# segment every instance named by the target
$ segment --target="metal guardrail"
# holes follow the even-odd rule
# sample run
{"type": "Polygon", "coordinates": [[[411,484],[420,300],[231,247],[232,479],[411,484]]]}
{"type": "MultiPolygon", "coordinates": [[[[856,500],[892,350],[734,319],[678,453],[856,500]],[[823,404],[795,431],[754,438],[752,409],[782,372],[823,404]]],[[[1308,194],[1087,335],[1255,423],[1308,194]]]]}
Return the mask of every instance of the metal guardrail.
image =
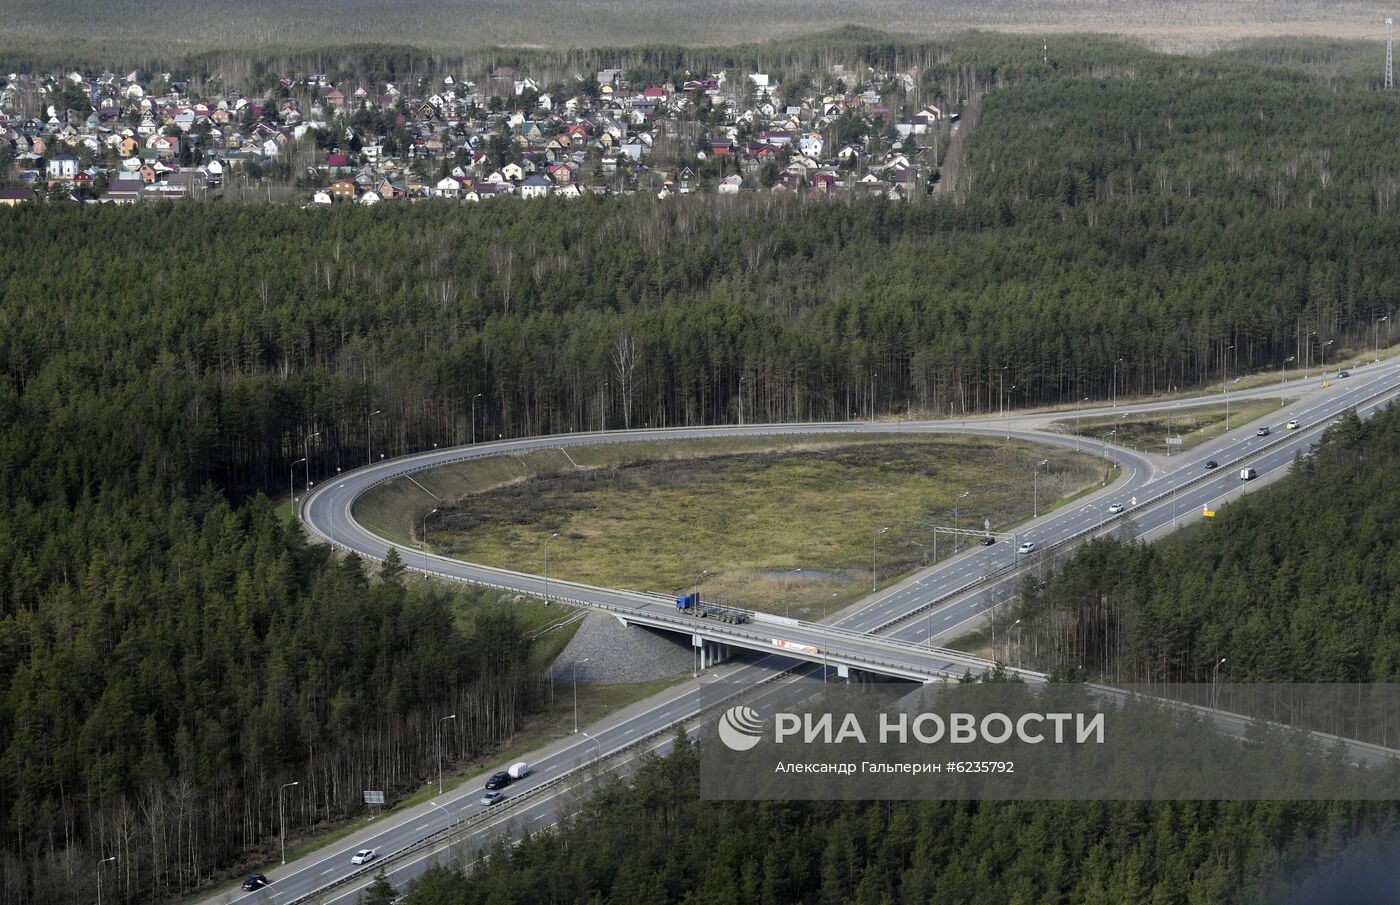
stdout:
{"type": "Polygon", "coordinates": [[[520,803],[535,800],[544,792],[570,782],[586,772],[643,746],[687,723],[700,719],[721,708],[730,701],[755,689],[775,682],[793,672],[794,667],[774,673],[757,682],[747,685],[736,686],[736,690],[704,708],[671,721],[607,754],[581,764],[537,786],[506,799],[506,804],[463,819],[366,864],[331,882],[279,904],[296,905],[313,900],[374,872],[386,865],[443,843],[453,844],[452,836],[464,835],[504,813],[515,810],[520,803]]]}
{"type": "MultiPolygon", "coordinates": [[[[1219,477],[1213,470],[1200,475],[1176,487],[1158,494],[1098,524],[1040,548],[1042,553],[1057,554],[1087,539],[1121,527],[1135,513],[1157,505],[1172,495],[1219,477]]],[[[868,631],[878,634],[907,622],[980,586],[999,581],[1032,568],[1032,563],[1018,561],[994,569],[914,608],[874,626],[868,631]]],[[[1289,433],[1280,434],[1278,438],[1228,461],[1223,467],[1226,471],[1305,436],[1327,429],[1331,419],[1364,406],[1375,404],[1387,397],[1400,393],[1400,386],[1392,386],[1352,404],[1332,416],[1323,416],[1312,424],[1289,433]]]]}

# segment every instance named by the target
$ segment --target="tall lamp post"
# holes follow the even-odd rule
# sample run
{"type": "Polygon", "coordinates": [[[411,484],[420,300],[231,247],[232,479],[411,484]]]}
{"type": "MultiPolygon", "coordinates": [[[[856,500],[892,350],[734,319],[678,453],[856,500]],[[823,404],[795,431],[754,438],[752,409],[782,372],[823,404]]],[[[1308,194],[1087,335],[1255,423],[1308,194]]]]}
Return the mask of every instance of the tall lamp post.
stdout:
{"type": "MultiPolygon", "coordinates": [[[[1003,414],[1006,424],[1006,439],[1009,440],[1010,428],[1010,414],[1006,404],[1006,394],[1003,394],[1003,414]]],[[[1006,393],[1013,393],[1017,389],[1018,385],[1013,384],[1006,393]]]]}
{"type": "Polygon", "coordinates": [[[838,596],[839,592],[834,592],[824,601],[823,608],[823,645],[822,649],[823,657],[823,684],[827,684],[828,662],[829,634],[829,623],[827,623],[827,611],[831,600],[838,596]]]}
{"type": "Polygon", "coordinates": [[[1116,428],[1107,432],[1103,437],[1101,442],[1102,446],[1103,456],[1105,463],[1105,474],[1103,484],[1106,485],[1109,468],[1109,459],[1107,453],[1107,442],[1108,438],[1116,434],[1117,430],[1116,428]]]}
{"type": "Polygon", "coordinates": [[[573,695],[574,723],[574,733],[578,734],[578,715],[577,692],[577,667],[583,663],[589,662],[591,658],[583,658],[585,659],[573,662],[572,671],[573,695]]]}
{"type": "Polygon", "coordinates": [[[303,457],[293,462],[289,469],[289,493],[294,510],[296,499],[294,485],[294,474],[296,465],[303,463],[307,460],[303,457]]]}
{"type": "Polygon", "coordinates": [[[876,581],[877,579],[876,564],[876,541],[879,535],[888,531],[886,526],[874,531],[872,535],[872,593],[877,589],[876,581]]]}
{"type": "Polygon", "coordinates": [[[739,425],[741,428],[744,424],[744,412],[743,408],[744,398],[744,386],[745,378],[741,376],[738,382],[738,393],[739,397],[738,402],[739,425]]]}
{"type": "Polygon", "coordinates": [[[1287,364],[1296,360],[1296,356],[1290,356],[1283,361],[1284,368],[1281,370],[1280,381],[1280,406],[1281,408],[1287,403],[1283,397],[1285,383],[1286,367],[1287,364]]]}
{"type": "Polygon", "coordinates": [[[1218,707],[1218,691],[1217,680],[1219,667],[1226,662],[1226,658],[1222,657],[1215,665],[1212,672],[1212,682],[1211,686],[1212,694],[1212,701],[1211,706],[1213,710],[1218,707]]]}
{"type": "Polygon", "coordinates": [[[1374,361],[1379,364],[1379,324],[1389,320],[1389,316],[1384,316],[1374,321],[1374,361]]]}
{"type": "Polygon", "coordinates": [[[548,552],[549,541],[558,537],[559,535],[556,531],[543,541],[544,583],[544,596],[547,603],[549,594],[548,552]]]}
{"type": "Polygon", "coordinates": [[[1305,381],[1308,379],[1310,367],[1311,351],[1311,338],[1317,335],[1317,331],[1310,331],[1305,338],[1305,359],[1304,364],[1305,370],[1304,377],[1305,381]]]}
{"type": "Polygon", "coordinates": [[[420,545],[422,552],[425,581],[428,563],[428,554],[427,549],[428,539],[426,526],[429,517],[439,511],[436,507],[423,515],[422,523],[422,529],[420,533],[420,545]]]}
{"type": "Polygon", "coordinates": [[[482,393],[476,393],[472,398],[471,441],[474,446],[476,442],[476,427],[477,423],[476,406],[476,400],[482,396],[482,393]]]}
{"type": "Polygon", "coordinates": [[[279,789],[278,800],[279,812],[279,834],[281,850],[281,864],[286,865],[285,842],[285,822],[284,793],[287,788],[299,785],[299,781],[294,781],[289,783],[283,784],[279,789]]]}
{"type": "Polygon", "coordinates": [[[309,493],[310,482],[310,475],[309,452],[310,441],[322,433],[318,431],[309,435],[305,439],[305,456],[302,460],[305,464],[305,471],[306,479],[305,483],[306,489],[309,493]]]}
{"type": "MultiPolygon", "coordinates": [[[[954,537],[955,549],[955,556],[960,550],[960,535],[958,532],[959,527],[960,501],[970,495],[971,491],[966,491],[959,494],[956,499],[953,509],[955,533],[954,537]]],[[[935,547],[936,545],[936,531],[935,533],[935,547]]]]}
{"type": "Polygon", "coordinates": [[[1116,408],[1117,400],[1117,376],[1118,364],[1123,362],[1124,358],[1119,356],[1113,364],[1113,373],[1111,391],[1111,406],[1116,408]]]}
{"type": "Polygon", "coordinates": [[[606,432],[605,413],[605,392],[609,385],[609,381],[603,381],[600,387],[599,396],[599,428],[600,432],[606,432]]]}
{"type": "Polygon", "coordinates": [[[1033,468],[1033,519],[1038,517],[1038,476],[1040,468],[1049,465],[1048,458],[1037,463],[1033,468]]]}
{"type": "Polygon", "coordinates": [[[1228,374],[1228,353],[1236,347],[1232,344],[1227,346],[1222,354],[1222,393],[1225,405],[1225,432],[1228,433],[1230,429],[1229,424],[1229,400],[1226,385],[1228,374]]]}
{"type": "Polygon", "coordinates": [[[111,856],[100,860],[97,864],[97,905],[101,905],[102,895],[102,868],[106,863],[118,861],[116,856],[111,856]]]}
{"type": "Polygon", "coordinates": [[[366,420],[367,450],[367,464],[373,465],[372,444],[372,435],[371,420],[374,416],[382,414],[382,410],[376,410],[368,413],[366,420]]]}
{"type": "Polygon", "coordinates": [[[441,740],[442,724],[447,721],[456,719],[456,713],[440,718],[437,722],[437,764],[439,795],[441,795],[443,791],[442,751],[441,740]]]}
{"type": "Polygon", "coordinates": [[[1330,340],[1325,343],[1323,343],[1321,349],[1322,355],[1321,364],[1324,378],[1325,378],[1326,368],[1326,354],[1327,348],[1333,344],[1336,340],[1330,340]]]}

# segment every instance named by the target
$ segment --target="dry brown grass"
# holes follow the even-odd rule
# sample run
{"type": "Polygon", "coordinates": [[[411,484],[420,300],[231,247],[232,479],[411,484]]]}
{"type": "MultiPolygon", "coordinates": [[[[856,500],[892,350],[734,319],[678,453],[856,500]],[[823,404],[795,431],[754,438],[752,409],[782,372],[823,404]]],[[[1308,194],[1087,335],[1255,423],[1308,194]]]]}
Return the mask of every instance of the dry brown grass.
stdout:
{"type": "Polygon", "coordinates": [[[772,0],[762,3],[727,0],[702,4],[672,0],[549,0],[477,0],[469,5],[443,0],[403,0],[388,16],[380,4],[298,0],[272,5],[241,0],[224,3],[157,3],[129,7],[83,0],[59,6],[42,0],[17,0],[7,5],[1,51],[62,53],[125,60],[236,48],[283,49],[394,42],[443,53],[488,47],[553,48],[668,44],[721,47],[807,35],[854,23],[912,37],[942,36],[969,29],[1038,34],[1091,33],[1126,35],[1171,51],[1212,49],[1249,39],[1294,35],[1347,39],[1381,38],[1386,6],[1349,0],[1332,3],[1272,0],[1000,0],[929,3],[918,0],[772,0]]]}

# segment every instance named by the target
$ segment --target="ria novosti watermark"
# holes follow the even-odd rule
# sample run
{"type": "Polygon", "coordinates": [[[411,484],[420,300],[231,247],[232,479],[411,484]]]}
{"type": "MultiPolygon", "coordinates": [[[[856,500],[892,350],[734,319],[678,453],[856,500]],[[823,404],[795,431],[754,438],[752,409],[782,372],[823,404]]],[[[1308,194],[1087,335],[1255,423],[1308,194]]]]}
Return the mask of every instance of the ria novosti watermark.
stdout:
{"type": "Polygon", "coordinates": [[[1400,798],[1400,686],[1172,686],[1176,698],[1166,698],[1167,689],[1006,683],[913,686],[890,683],[861,686],[768,686],[721,714],[714,733],[702,741],[701,792],[708,799],[779,799],[1187,799],[1400,798]],[[1223,707],[1224,699],[1244,712],[1223,707]]]}

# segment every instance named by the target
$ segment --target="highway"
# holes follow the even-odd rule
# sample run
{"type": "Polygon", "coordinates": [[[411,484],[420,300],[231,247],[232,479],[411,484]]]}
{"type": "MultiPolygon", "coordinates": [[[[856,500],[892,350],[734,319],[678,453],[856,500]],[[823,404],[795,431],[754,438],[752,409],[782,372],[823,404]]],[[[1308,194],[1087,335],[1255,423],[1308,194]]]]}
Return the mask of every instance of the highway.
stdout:
{"type": "MultiPolygon", "coordinates": [[[[1254,438],[1251,426],[1173,460],[1168,470],[1127,449],[1034,429],[1048,420],[1073,418],[1074,412],[931,422],[803,424],[594,433],[511,440],[409,456],[349,472],[324,483],[302,501],[301,515],[313,536],[377,559],[393,544],[368,532],[351,518],[352,501],[370,487],[408,472],[468,458],[581,444],[651,439],[776,434],[942,432],[1010,436],[1108,454],[1124,468],[1116,484],[1017,529],[1018,538],[1035,540],[1042,551],[1075,536],[1117,530],[1130,517],[1140,534],[1161,530],[1173,522],[1199,519],[1202,504],[1242,490],[1233,460],[1247,455],[1262,480],[1291,463],[1295,455],[1317,441],[1320,427],[1345,409],[1372,400],[1361,408],[1363,415],[1400,386],[1400,362],[1355,369],[1352,377],[1319,391],[1316,379],[1229,393],[1229,399],[1308,393],[1308,397],[1267,423],[1277,429],[1270,438],[1254,438]],[[1128,504],[1136,496],[1141,504],[1119,517],[1106,512],[1109,502],[1128,504]],[[1302,421],[1299,432],[1279,431],[1287,416],[1302,421]],[[1208,457],[1221,462],[1221,469],[1209,474],[1201,466],[1208,457]]],[[[891,659],[918,674],[985,668],[985,661],[930,646],[930,638],[944,639],[982,616],[989,595],[1017,576],[998,573],[1016,558],[1010,543],[973,548],[883,590],[826,626],[757,624],[722,628],[771,640],[778,635],[818,649],[832,664],[891,659]],[[969,584],[989,573],[995,577],[961,593],[969,584]],[[886,630],[884,638],[866,634],[886,630]]],[[[358,848],[375,847],[386,853],[400,850],[454,822],[478,819],[480,784],[472,781],[438,801],[375,824],[328,849],[268,874],[273,885],[254,893],[227,893],[208,901],[289,903],[353,873],[348,857],[358,848]]],[[[634,746],[637,740],[714,706],[735,692],[730,682],[720,684],[700,678],[590,730],[591,736],[536,755],[536,773],[510,793],[516,797],[594,756],[634,746]]],[[[668,603],[640,593],[597,588],[550,579],[550,596],[614,610],[629,610],[634,621],[683,620],[668,603]]],[[[541,595],[544,581],[537,577],[429,555],[426,568],[445,577],[541,595]]],[[[766,656],[749,665],[720,667],[736,680],[755,682],[775,677],[794,664],[784,657],[766,656]]],[[[1084,409],[1081,418],[1219,402],[1221,393],[1197,399],[1084,409]]],[[[490,819],[490,827],[542,820],[542,804],[500,806],[505,813],[490,819]]],[[[399,546],[404,562],[413,569],[426,562],[419,550],[399,546]]],[[[357,884],[350,883],[320,898],[329,902],[357,884]]],[[[719,627],[705,626],[707,636],[720,637],[719,627]]]]}

